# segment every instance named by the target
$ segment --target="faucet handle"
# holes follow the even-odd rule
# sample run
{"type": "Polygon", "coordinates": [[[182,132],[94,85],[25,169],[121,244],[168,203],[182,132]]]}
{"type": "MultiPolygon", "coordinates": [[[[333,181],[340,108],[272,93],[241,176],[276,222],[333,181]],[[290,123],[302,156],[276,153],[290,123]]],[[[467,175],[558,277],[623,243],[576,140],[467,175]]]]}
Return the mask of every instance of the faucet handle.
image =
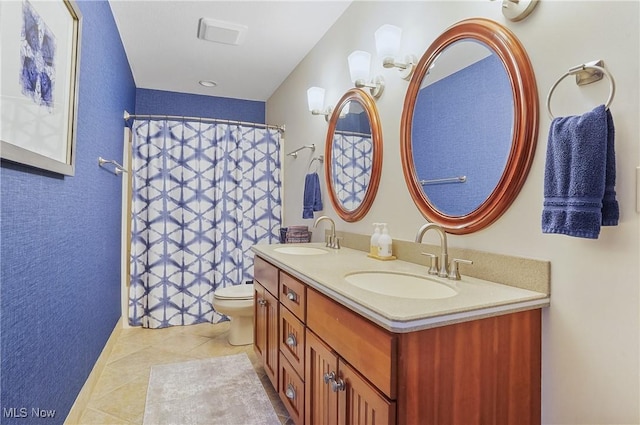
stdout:
{"type": "Polygon", "coordinates": [[[333,246],[334,240],[332,235],[327,235],[326,238],[326,242],[325,246],[329,248],[331,248],[333,246]]]}
{"type": "Polygon", "coordinates": [[[430,258],[430,269],[429,267],[428,273],[432,275],[436,275],[438,274],[439,264],[439,258],[434,254],[429,253],[425,252],[421,252],[421,254],[430,258]]]}
{"type": "Polygon", "coordinates": [[[450,269],[448,274],[448,278],[452,280],[460,280],[461,276],[459,272],[458,266],[460,263],[472,265],[474,261],[463,259],[459,259],[453,258],[450,264],[450,269]]]}

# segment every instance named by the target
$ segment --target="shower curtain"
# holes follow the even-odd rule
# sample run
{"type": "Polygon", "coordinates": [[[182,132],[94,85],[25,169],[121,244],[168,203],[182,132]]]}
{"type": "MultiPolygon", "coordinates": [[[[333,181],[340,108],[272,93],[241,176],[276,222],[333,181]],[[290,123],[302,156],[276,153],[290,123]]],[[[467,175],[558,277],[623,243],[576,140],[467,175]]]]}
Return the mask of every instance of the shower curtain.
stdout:
{"type": "Polygon", "coordinates": [[[343,207],[348,210],[355,210],[362,202],[371,178],[372,168],[373,143],[370,135],[365,134],[342,132],[336,131],[333,138],[332,149],[333,186],[337,197],[343,207]]]}
{"type": "Polygon", "coordinates": [[[257,243],[270,243],[278,241],[281,222],[280,171],[280,133],[274,129],[227,124],[162,120],[135,120],[132,126],[133,140],[132,169],[132,221],[131,278],[129,302],[129,321],[131,325],[153,328],[209,322],[215,323],[225,318],[212,308],[213,294],[216,289],[242,283],[253,278],[253,257],[250,247],[257,243]]]}

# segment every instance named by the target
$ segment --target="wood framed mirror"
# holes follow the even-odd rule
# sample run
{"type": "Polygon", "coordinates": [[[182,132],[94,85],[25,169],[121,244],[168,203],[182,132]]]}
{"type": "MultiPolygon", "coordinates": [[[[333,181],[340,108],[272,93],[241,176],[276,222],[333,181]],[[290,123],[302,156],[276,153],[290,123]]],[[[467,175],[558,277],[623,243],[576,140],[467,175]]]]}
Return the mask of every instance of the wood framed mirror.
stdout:
{"type": "Polygon", "coordinates": [[[369,94],[357,87],[346,92],[339,101],[331,116],[325,146],[325,175],[328,193],[332,204],[338,215],[347,222],[354,222],[363,218],[370,209],[377,192],[380,179],[383,153],[381,124],[374,100],[369,94]]]}
{"type": "Polygon", "coordinates": [[[536,146],[539,114],[538,96],[534,73],[526,51],[512,32],[497,22],[481,18],[474,18],[461,21],[446,29],[429,47],[421,58],[410,81],[405,99],[401,121],[401,157],[404,176],[413,201],[427,220],[440,224],[449,233],[466,234],[485,228],[499,218],[515,199],[525,180],[531,165],[536,146]]]}

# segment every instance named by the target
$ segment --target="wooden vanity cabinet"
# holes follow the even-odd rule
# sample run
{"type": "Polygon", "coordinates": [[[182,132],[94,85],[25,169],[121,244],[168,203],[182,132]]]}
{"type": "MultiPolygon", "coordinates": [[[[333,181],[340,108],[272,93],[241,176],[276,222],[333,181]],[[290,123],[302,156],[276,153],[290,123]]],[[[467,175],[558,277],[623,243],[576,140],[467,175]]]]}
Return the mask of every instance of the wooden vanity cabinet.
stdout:
{"type": "Polygon", "coordinates": [[[352,424],[369,424],[372,417],[378,423],[395,423],[403,425],[511,424],[518,425],[540,424],[541,417],[541,310],[537,309],[490,317],[412,332],[398,334],[384,330],[346,307],[312,289],[307,289],[306,408],[307,425],[325,423],[352,424]],[[336,370],[336,378],[345,381],[336,401],[320,378],[336,370]],[[333,422],[332,412],[323,409],[336,403],[338,407],[337,422],[333,422]]]}
{"type": "Polygon", "coordinates": [[[256,304],[254,348],[262,359],[266,372],[296,424],[317,425],[387,424],[410,425],[504,424],[531,425],[541,423],[541,309],[536,309],[483,318],[407,333],[396,333],[385,330],[347,307],[311,288],[256,256],[255,278],[256,304]],[[264,306],[257,305],[264,299],[264,306]]]}
{"type": "Polygon", "coordinates": [[[278,388],[279,352],[279,302],[275,295],[278,291],[278,269],[256,256],[254,262],[254,352],[262,361],[265,372],[274,387],[278,388]]]}

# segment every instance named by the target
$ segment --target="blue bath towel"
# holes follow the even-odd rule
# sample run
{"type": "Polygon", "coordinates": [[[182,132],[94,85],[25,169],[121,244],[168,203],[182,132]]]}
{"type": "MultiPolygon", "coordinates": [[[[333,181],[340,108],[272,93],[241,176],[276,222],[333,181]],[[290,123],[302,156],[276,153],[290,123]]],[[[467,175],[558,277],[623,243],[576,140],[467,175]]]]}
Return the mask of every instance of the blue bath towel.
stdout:
{"type": "Polygon", "coordinates": [[[321,196],[320,182],[318,174],[314,172],[306,175],[303,196],[303,208],[302,219],[314,218],[313,213],[315,211],[321,211],[323,208],[321,196]]]}
{"type": "Polygon", "coordinates": [[[595,239],[599,236],[601,225],[609,226],[618,224],[619,209],[615,194],[615,167],[614,132],[613,121],[609,110],[602,105],[580,116],[575,116],[555,118],[551,124],[548,141],[544,182],[544,206],[542,214],[542,233],[557,233],[571,236],[595,239]]]}

